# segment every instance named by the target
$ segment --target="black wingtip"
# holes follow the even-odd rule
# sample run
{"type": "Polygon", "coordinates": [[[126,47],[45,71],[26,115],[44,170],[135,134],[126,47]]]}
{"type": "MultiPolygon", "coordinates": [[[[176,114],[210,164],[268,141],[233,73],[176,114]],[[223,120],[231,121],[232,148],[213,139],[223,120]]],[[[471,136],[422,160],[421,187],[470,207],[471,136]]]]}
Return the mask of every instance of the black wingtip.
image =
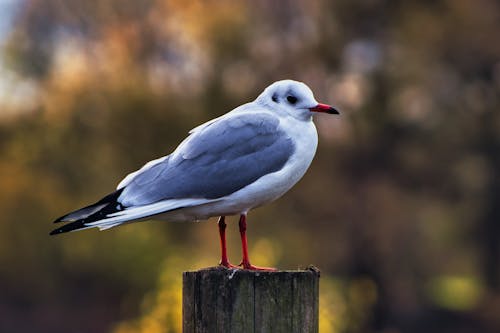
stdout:
{"type": "Polygon", "coordinates": [[[80,220],[85,219],[97,213],[108,206],[112,207],[116,203],[118,198],[122,192],[124,188],[121,188],[107,195],[97,202],[64,215],[54,220],[53,223],[68,222],[74,222],[80,220]]]}
{"type": "Polygon", "coordinates": [[[69,223],[50,232],[49,235],[57,235],[59,234],[68,232],[84,228],[86,228],[89,226],[86,226],[84,221],[82,220],[78,221],[77,221],[69,223]]]}
{"type": "Polygon", "coordinates": [[[57,223],[64,222],[64,219],[67,215],[68,214],[64,215],[54,220],[53,223],[57,223]]]}
{"type": "Polygon", "coordinates": [[[63,232],[58,229],[56,229],[52,231],[48,234],[51,235],[56,235],[61,233],[63,232]]]}

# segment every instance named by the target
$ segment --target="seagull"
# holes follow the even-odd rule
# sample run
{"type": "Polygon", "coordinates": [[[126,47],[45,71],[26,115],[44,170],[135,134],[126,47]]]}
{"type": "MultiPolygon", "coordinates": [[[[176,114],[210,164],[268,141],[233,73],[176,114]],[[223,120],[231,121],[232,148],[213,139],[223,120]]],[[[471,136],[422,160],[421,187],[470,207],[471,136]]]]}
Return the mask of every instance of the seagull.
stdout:
{"type": "Polygon", "coordinates": [[[250,263],[246,233],[247,227],[247,214],[250,210],[273,201],[282,196],[300,180],[310,165],[315,154],[318,142],[317,130],[312,120],[313,112],[340,114],[333,106],[317,102],[310,88],[304,83],[291,80],[283,80],[272,83],[252,102],[244,104],[221,116],[192,129],[187,137],[171,154],[148,162],[140,169],[127,175],[118,185],[116,190],[95,203],[62,216],[54,221],[68,223],[52,231],[51,235],[97,227],[104,230],[128,223],[152,219],[172,221],[194,221],[205,220],[211,217],[220,217],[218,223],[221,251],[220,265],[229,268],[241,268],[249,270],[276,270],[272,268],[254,266],[250,263]],[[239,215],[239,226],[242,248],[242,261],[237,267],[228,261],[225,232],[226,228],[225,216],[239,215]]]}

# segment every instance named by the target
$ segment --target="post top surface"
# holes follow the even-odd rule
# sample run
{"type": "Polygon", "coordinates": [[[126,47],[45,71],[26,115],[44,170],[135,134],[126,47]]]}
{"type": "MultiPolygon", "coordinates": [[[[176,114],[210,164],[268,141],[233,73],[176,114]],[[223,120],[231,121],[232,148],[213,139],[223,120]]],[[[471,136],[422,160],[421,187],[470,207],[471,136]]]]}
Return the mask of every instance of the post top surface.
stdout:
{"type": "Polygon", "coordinates": [[[304,274],[307,275],[311,274],[315,275],[320,276],[320,270],[314,266],[311,265],[304,269],[292,270],[266,271],[259,271],[240,269],[231,269],[224,267],[220,266],[208,267],[193,271],[187,271],[183,274],[204,273],[208,273],[210,272],[222,274],[233,275],[238,274],[258,276],[269,276],[297,274],[300,275],[304,274]]]}

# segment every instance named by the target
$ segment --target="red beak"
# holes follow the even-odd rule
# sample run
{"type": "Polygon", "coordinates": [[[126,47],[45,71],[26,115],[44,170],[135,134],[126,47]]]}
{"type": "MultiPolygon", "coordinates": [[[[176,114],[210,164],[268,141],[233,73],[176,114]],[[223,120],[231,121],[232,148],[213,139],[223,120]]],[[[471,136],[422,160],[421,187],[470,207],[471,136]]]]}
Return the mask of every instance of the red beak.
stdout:
{"type": "Polygon", "coordinates": [[[319,103],[318,105],[309,109],[312,112],[319,112],[331,114],[339,114],[339,111],[337,110],[331,106],[326,104],[319,103]]]}

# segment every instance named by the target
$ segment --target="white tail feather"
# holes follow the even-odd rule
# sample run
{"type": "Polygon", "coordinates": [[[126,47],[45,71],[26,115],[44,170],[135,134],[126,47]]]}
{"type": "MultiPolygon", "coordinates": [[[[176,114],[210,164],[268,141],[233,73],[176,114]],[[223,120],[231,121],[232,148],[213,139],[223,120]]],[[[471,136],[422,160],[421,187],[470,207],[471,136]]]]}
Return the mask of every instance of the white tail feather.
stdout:
{"type": "Polygon", "coordinates": [[[91,222],[86,224],[87,227],[97,227],[101,230],[105,230],[122,224],[128,222],[130,222],[166,212],[171,210],[214,202],[219,199],[199,199],[178,199],[162,201],[153,204],[129,208],[108,215],[107,217],[97,221],[91,222]]]}

